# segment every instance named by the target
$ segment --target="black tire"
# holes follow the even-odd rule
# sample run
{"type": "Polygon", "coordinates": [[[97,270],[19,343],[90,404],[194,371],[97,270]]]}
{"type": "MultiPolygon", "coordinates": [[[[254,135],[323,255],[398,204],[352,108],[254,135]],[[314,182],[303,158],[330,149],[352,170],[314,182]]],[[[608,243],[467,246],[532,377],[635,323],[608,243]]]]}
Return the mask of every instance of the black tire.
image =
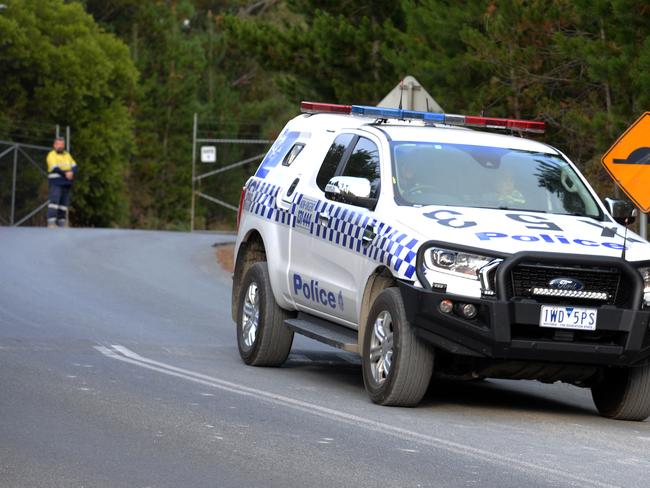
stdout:
{"type": "Polygon", "coordinates": [[[379,294],[372,305],[366,325],[362,353],[362,368],[365,387],[372,401],[380,405],[410,407],[418,404],[426,392],[433,372],[434,353],[432,347],[420,340],[415,334],[412,326],[407,319],[401,295],[397,288],[388,288],[379,294]],[[391,321],[392,343],[392,360],[387,374],[380,368],[375,353],[371,358],[371,347],[377,348],[379,335],[375,336],[375,322],[386,324],[389,317],[391,321]]]}
{"type": "Polygon", "coordinates": [[[608,368],[602,380],[591,388],[593,400],[600,414],[605,417],[619,420],[642,421],[650,416],[650,362],[641,366],[625,368],[608,368]]]}
{"type": "MultiPolygon", "coordinates": [[[[283,324],[284,320],[291,317],[291,313],[279,307],[276,302],[271,288],[268,270],[266,262],[259,262],[254,264],[248,269],[242,281],[237,302],[237,341],[241,358],[247,365],[262,366],[279,366],[284,363],[290,351],[293,339],[293,332],[283,324]],[[253,338],[244,336],[244,331],[248,330],[244,323],[247,318],[243,308],[252,285],[256,285],[257,305],[257,326],[253,338]]],[[[248,309],[254,311],[254,307],[248,309]]]]}

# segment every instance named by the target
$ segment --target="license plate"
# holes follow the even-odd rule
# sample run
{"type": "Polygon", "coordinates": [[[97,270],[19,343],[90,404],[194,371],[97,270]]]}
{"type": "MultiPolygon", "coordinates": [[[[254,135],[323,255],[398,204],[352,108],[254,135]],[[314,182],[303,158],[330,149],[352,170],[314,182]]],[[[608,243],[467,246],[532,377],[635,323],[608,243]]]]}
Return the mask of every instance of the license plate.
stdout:
{"type": "Polygon", "coordinates": [[[540,324],[541,327],[547,327],[564,329],[587,330],[596,330],[597,316],[597,309],[589,308],[572,307],[564,306],[549,306],[541,305],[540,324]]]}

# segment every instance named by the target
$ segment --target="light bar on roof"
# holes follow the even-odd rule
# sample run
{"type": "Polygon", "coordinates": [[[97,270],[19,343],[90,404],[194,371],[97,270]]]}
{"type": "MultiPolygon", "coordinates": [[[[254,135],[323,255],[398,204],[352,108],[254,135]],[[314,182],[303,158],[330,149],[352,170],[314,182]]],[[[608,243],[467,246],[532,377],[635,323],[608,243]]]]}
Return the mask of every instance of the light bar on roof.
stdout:
{"type": "Polygon", "coordinates": [[[304,113],[327,113],[350,114],[351,112],[351,105],[345,105],[322,103],[303,101],[301,104],[301,111],[304,113]]]}
{"type": "Polygon", "coordinates": [[[505,130],[512,130],[536,133],[545,133],[545,122],[474,116],[470,116],[440,113],[428,112],[379,107],[355,105],[351,106],[310,102],[301,102],[301,111],[305,113],[327,113],[350,114],[358,116],[382,119],[415,120],[421,120],[427,123],[439,123],[447,125],[505,130]]]}

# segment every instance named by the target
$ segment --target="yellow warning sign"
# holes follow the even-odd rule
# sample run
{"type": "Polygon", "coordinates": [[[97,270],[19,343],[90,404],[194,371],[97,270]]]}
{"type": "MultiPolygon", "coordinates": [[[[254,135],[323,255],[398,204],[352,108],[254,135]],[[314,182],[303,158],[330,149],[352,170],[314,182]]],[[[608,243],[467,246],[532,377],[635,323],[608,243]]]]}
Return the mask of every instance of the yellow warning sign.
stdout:
{"type": "Polygon", "coordinates": [[[605,154],[601,160],[603,165],[610,175],[636,205],[645,212],[650,212],[650,112],[646,112],[625,131],[605,154]]]}

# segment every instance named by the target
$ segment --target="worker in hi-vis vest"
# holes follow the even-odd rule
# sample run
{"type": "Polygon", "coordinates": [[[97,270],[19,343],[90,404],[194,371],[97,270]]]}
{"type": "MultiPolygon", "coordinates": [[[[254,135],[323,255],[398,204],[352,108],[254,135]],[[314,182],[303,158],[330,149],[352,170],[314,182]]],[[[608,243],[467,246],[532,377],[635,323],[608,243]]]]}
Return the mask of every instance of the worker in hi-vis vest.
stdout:
{"type": "Polygon", "coordinates": [[[53,144],[53,150],[48,153],[47,158],[48,179],[49,187],[49,200],[47,216],[48,227],[65,227],[67,222],[66,216],[70,202],[70,194],[77,168],[76,163],[70,154],[65,149],[65,140],[62,138],[56,138],[53,144]]]}

